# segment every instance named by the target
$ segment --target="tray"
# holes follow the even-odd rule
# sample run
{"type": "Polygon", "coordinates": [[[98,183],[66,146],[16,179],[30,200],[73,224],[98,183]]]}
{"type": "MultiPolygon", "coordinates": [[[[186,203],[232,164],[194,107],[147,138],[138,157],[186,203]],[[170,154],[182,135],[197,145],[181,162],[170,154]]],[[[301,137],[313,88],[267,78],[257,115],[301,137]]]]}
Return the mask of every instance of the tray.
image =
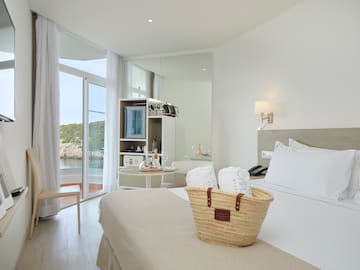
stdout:
{"type": "Polygon", "coordinates": [[[139,169],[140,172],[159,172],[164,170],[161,168],[146,168],[144,169],[139,169]]]}

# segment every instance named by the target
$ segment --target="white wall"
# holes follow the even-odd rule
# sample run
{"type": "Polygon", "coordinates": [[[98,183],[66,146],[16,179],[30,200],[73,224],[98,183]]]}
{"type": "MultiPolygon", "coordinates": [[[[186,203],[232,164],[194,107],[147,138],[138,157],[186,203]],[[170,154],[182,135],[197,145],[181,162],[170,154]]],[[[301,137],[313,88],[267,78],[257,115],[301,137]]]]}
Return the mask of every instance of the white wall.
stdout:
{"type": "Polygon", "coordinates": [[[280,103],[280,112],[275,114],[275,123],[270,127],[275,129],[310,128],[360,127],[360,16],[360,0],[307,0],[270,21],[243,35],[237,39],[215,50],[214,57],[213,131],[213,144],[216,164],[220,167],[227,166],[232,164],[247,168],[256,163],[256,128],[260,125],[258,116],[254,115],[254,100],[268,99],[280,103]]]}
{"type": "Polygon", "coordinates": [[[211,105],[212,83],[208,81],[199,81],[183,80],[164,78],[162,84],[159,98],[160,100],[174,104],[179,107],[180,113],[176,120],[176,160],[183,160],[185,155],[191,155],[192,145],[197,146],[201,143],[205,149],[209,149],[211,145],[211,105]]]}
{"type": "MultiPolygon", "coordinates": [[[[0,123],[0,144],[4,147],[0,150],[7,157],[13,180],[10,184],[10,188],[26,184],[26,166],[25,149],[30,146],[31,142],[31,80],[32,64],[31,15],[27,0],[7,0],[6,3],[16,28],[16,69],[15,76],[16,80],[15,84],[16,90],[16,109],[15,113],[16,123],[0,123]]],[[[30,196],[27,196],[26,202],[22,204],[16,213],[5,235],[0,240],[0,270],[6,270],[14,269],[23,246],[30,218],[30,204],[31,206],[30,196]]]]}

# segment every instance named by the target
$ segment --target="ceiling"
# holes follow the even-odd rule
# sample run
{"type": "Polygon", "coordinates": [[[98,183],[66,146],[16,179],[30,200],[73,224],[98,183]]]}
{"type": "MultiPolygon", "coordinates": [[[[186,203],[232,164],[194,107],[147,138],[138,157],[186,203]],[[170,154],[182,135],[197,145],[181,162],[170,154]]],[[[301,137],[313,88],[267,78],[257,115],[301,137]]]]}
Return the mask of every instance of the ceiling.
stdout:
{"type": "Polygon", "coordinates": [[[234,38],[244,32],[278,15],[285,10],[302,1],[302,0],[163,0],[63,0],[29,0],[32,10],[53,20],[63,27],[105,48],[109,48],[123,56],[145,55],[200,50],[216,47],[234,38]],[[152,23],[146,22],[149,18],[153,19],[152,23]]]}
{"type": "Polygon", "coordinates": [[[73,34],[68,31],[59,28],[58,42],[59,40],[59,54],[60,58],[72,59],[83,60],[87,60],[105,58],[106,56],[106,50],[102,49],[88,41],[73,34]]]}
{"type": "Polygon", "coordinates": [[[131,62],[145,69],[156,73],[164,77],[174,79],[181,80],[204,81],[212,81],[212,53],[198,53],[200,54],[184,55],[151,58],[132,60],[131,62]]]}

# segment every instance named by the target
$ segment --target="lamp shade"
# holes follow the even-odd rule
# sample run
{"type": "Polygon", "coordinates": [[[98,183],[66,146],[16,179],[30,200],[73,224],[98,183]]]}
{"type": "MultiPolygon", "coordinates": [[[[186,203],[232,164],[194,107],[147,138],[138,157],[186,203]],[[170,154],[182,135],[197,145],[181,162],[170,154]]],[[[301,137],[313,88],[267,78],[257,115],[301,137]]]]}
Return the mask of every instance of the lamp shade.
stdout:
{"type": "Polygon", "coordinates": [[[265,101],[256,101],[255,104],[255,114],[268,113],[272,112],[272,107],[270,103],[271,102],[265,101]]]}

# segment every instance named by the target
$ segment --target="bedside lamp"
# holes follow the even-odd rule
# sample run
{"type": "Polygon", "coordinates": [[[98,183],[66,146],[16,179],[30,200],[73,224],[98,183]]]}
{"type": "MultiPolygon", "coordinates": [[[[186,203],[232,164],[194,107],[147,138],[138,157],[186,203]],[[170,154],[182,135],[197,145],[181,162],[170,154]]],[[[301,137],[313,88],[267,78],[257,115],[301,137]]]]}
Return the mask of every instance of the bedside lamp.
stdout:
{"type": "Polygon", "coordinates": [[[255,114],[260,115],[263,125],[262,129],[263,128],[268,124],[272,124],[274,120],[274,116],[272,106],[270,102],[266,101],[256,101],[255,104],[255,114]]]}

